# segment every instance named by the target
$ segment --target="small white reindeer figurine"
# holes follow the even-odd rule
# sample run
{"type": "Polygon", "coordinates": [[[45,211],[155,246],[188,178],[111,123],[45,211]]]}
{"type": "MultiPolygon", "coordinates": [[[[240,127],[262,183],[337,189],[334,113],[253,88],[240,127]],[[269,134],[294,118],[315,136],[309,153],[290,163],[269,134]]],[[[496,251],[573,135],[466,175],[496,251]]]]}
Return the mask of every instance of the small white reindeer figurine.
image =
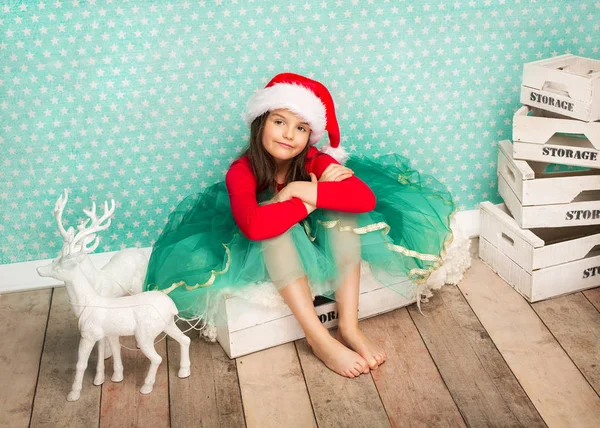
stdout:
{"type": "MultiPolygon", "coordinates": [[[[142,291],[143,283],[145,278],[148,259],[142,250],[132,248],[118,251],[102,269],[97,269],[88,257],[83,258],[82,269],[94,287],[102,296],[113,297],[136,294],[142,291]]],[[[72,254],[80,252],[87,254],[96,249],[85,246],[94,240],[96,232],[107,229],[110,222],[103,224],[114,212],[115,207],[113,200],[109,210],[105,209],[105,213],[102,219],[97,219],[95,202],[93,202],[91,211],[83,209],[88,218],[85,223],[79,224],[77,236],[73,236],[71,227],[67,232],[62,223],[62,215],[68,200],[68,194],[66,188],[63,195],[59,196],[53,213],[57,223],[59,231],[65,242],[61,254],[72,254]],[[92,224],[87,226],[90,219],[92,224]],[[82,242],[85,238],[86,242],[82,242]]]]}
{"type": "MultiPolygon", "coordinates": [[[[115,208],[112,200],[112,210],[108,210],[108,203],[104,203],[104,215],[98,220],[95,215],[95,206],[91,213],[86,211],[93,224],[86,229],[87,221],[78,227],[79,233],[75,235],[73,228],[69,228],[61,254],[49,265],[38,267],[37,271],[40,276],[49,276],[64,281],[74,312],[79,320],[80,339],[75,379],[67,401],[79,400],[83,376],[94,344],[105,337],[109,340],[113,356],[113,381],[120,381],[123,377],[123,369],[118,340],[119,336],[134,335],[142,352],[149,358],[151,364],[140,393],[146,394],[152,391],[157,370],[162,360],[154,347],[154,342],[159,333],[164,332],[177,341],[181,346],[180,369],[177,377],[184,378],[190,376],[189,346],[191,341],[175,324],[174,317],[178,312],[171,298],[159,291],[151,291],[129,296],[113,298],[101,296],[94,288],[82,268],[82,263],[89,252],[93,251],[99,244],[99,238],[94,232],[106,229],[110,224],[110,215],[115,208]]],[[[101,384],[104,380],[104,346],[99,346],[99,356],[95,384],[101,384]]],[[[60,197],[55,206],[55,214],[64,207],[60,197]]]]}
{"type": "MultiPolygon", "coordinates": [[[[94,289],[102,296],[109,297],[117,297],[141,293],[147,269],[148,259],[143,250],[132,248],[120,251],[111,258],[108,263],[100,269],[96,268],[89,257],[80,257],[82,270],[94,289]]],[[[115,212],[114,200],[109,211],[106,211],[102,219],[98,220],[96,216],[96,205],[93,201],[91,211],[83,210],[89,219],[78,227],[79,232],[85,231],[74,236],[72,227],[67,232],[62,223],[62,215],[68,200],[68,193],[65,189],[63,198],[62,194],[57,201],[54,212],[59,231],[65,242],[59,257],[79,253],[88,254],[96,248],[89,248],[81,242],[86,238],[88,243],[93,241],[96,236],[92,234],[106,229],[110,223],[102,223],[107,219],[115,212]],[[92,224],[87,226],[88,220],[92,220],[92,224]]],[[[104,348],[104,358],[111,357],[111,349],[105,343],[104,348]]]]}

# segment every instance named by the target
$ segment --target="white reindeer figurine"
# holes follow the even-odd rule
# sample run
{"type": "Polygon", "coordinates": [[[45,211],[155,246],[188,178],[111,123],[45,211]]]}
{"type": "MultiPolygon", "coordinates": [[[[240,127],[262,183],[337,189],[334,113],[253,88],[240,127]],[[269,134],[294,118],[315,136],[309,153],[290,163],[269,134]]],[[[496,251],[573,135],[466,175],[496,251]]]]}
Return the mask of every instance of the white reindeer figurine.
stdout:
{"type": "MultiPolygon", "coordinates": [[[[94,289],[102,296],[109,297],[117,297],[135,294],[142,292],[148,263],[148,258],[143,250],[132,248],[119,251],[101,269],[97,269],[89,257],[80,257],[82,270],[94,289]]],[[[57,201],[54,212],[59,231],[65,242],[59,258],[65,255],[78,253],[87,254],[93,250],[80,242],[86,237],[88,243],[94,240],[94,233],[106,229],[110,223],[104,224],[96,219],[96,204],[93,201],[91,211],[84,210],[85,214],[92,220],[92,225],[88,227],[87,222],[77,226],[80,232],[86,231],[85,235],[81,233],[74,237],[72,227],[67,232],[62,223],[62,215],[68,200],[68,194],[65,188],[64,197],[61,195],[57,201]]],[[[104,344],[104,357],[107,358],[111,356],[110,346],[104,344]]],[[[111,209],[105,212],[104,218],[111,217],[115,209],[113,201],[111,209]]]]}
{"type": "MultiPolygon", "coordinates": [[[[98,270],[87,256],[83,258],[82,269],[94,287],[102,296],[115,297],[136,294],[142,291],[148,263],[148,259],[143,250],[131,248],[120,251],[112,257],[108,263],[98,270]]],[[[68,200],[68,194],[65,188],[64,199],[62,194],[57,201],[54,212],[59,231],[65,242],[61,254],[73,254],[79,252],[87,254],[94,250],[85,246],[96,238],[94,233],[107,229],[110,223],[101,224],[112,215],[115,208],[113,200],[110,210],[106,211],[101,222],[96,218],[96,206],[93,201],[91,211],[83,210],[88,217],[87,221],[78,226],[79,234],[74,237],[72,227],[67,232],[62,223],[62,215],[68,200]],[[87,226],[88,220],[92,220],[92,225],[87,226]],[[85,237],[86,243],[82,242],[85,237]]]]}
{"type": "MultiPolygon", "coordinates": [[[[74,401],[79,399],[82,386],[82,381],[89,357],[95,343],[106,337],[109,341],[113,356],[113,381],[117,382],[123,380],[123,371],[118,336],[134,336],[141,350],[150,360],[151,364],[140,393],[146,394],[152,391],[157,370],[162,360],[154,347],[154,342],[159,333],[164,332],[180,344],[181,350],[179,377],[184,378],[190,376],[189,346],[191,341],[175,324],[174,317],[178,312],[171,298],[159,291],[152,291],[124,297],[103,297],[95,289],[83,269],[83,263],[88,253],[94,250],[99,244],[99,237],[93,233],[105,229],[110,225],[110,216],[114,210],[114,201],[111,201],[112,209],[108,210],[108,203],[104,203],[104,214],[99,220],[95,214],[95,205],[91,212],[85,211],[93,223],[86,229],[87,221],[78,226],[79,231],[76,236],[72,227],[65,231],[65,244],[59,256],[49,265],[38,267],[38,274],[43,277],[49,276],[64,281],[74,312],[79,320],[80,339],[75,379],[66,400],[74,401]]],[[[98,352],[99,356],[94,384],[98,385],[104,382],[104,346],[99,346],[98,352]]],[[[60,197],[55,206],[55,215],[65,207],[60,197]]]]}

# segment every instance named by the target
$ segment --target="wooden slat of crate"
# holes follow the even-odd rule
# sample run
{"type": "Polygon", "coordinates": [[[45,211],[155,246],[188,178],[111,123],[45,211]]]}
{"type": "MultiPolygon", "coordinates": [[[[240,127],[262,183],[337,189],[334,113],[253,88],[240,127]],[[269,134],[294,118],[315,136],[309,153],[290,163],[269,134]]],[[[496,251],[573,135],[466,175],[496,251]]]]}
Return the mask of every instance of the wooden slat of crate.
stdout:
{"type": "Polygon", "coordinates": [[[316,427],[314,416],[296,349],[292,342],[279,346],[241,357],[236,360],[241,392],[243,401],[247,428],[278,428],[282,427],[291,428],[305,428],[316,427]]]}
{"type": "Polygon", "coordinates": [[[171,425],[175,427],[196,427],[200,428],[227,427],[244,427],[245,423],[240,390],[235,361],[229,358],[218,343],[211,343],[200,338],[193,329],[188,335],[192,338],[190,348],[191,376],[185,379],[179,379],[177,375],[179,368],[180,347],[177,342],[169,338],[168,343],[171,425]]]}
{"type": "Polygon", "coordinates": [[[512,286],[530,302],[535,302],[595,287],[600,286],[600,255],[572,262],[537,270],[530,274],[521,268],[517,263],[510,259],[503,253],[488,243],[484,238],[480,240],[480,258],[495,272],[512,286]]]}
{"type": "Polygon", "coordinates": [[[364,374],[352,379],[341,376],[330,370],[314,355],[308,346],[306,340],[295,341],[306,380],[307,386],[317,422],[320,428],[336,428],[341,426],[350,427],[391,427],[390,422],[376,388],[373,379],[370,374],[364,374]]]}
{"type": "Polygon", "coordinates": [[[28,292],[0,295],[0,349],[0,384],[5,387],[4,393],[0,394],[0,426],[25,427],[29,425],[41,356],[43,347],[52,290],[41,290],[28,292]]]}
{"type": "Polygon", "coordinates": [[[504,202],[521,228],[526,229],[560,227],[568,227],[588,225],[596,225],[600,224],[600,200],[594,199],[600,196],[600,192],[596,192],[582,196],[583,200],[567,204],[523,206],[503,176],[499,174],[498,179],[498,191],[504,202]]]}
{"type": "Polygon", "coordinates": [[[600,244],[600,233],[597,226],[589,227],[540,229],[533,231],[521,229],[513,218],[508,215],[502,207],[497,207],[487,201],[480,205],[481,221],[480,258],[527,299],[533,302],[568,293],[594,287],[600,285],[600,272],[596,272],[596,266],[600,265],[600,254],[593,249],[600,244]]]}
{"type": "MultiPolygon", "coordinates": [[[[600,150],[600,122],[586,122],[551,113],[540,109],[527,106],[522,106],[515,114],[513,118],[513,141],[518,145],[521,143],[536,144],[542,146],[546,144],[555,145],[555,134],[567,134],[571,136],[559,141],[577,141],[591,149],[600,150]],[[574,137],[577,135],[581,137],[574,137]]],[[[556,161],[549,156],[545,162],[552,163],[556,161]]]]}
{"type": "Polygon", "coordinates": [[[425,346],[418,331],[405,308],[402,308],[361,322],[359,326],[363,332],[386,351],[387,361],[376,370],[371,372],[374,381],[392,426],[460,427],[465,425],[460,413],[425,346]]]}
{"type": "Polygon", "coordinates": [[[44,347],[41,362],[37,388],[33,406],[31,426],[36,427],[68,428],[79,427],[98,426],[100,405],[101,387],[93,385],[97,357],[96,348],[92,351],[83,380],[80,400],[73,402],[67,402],[66,398],[71,389],[74,378],[78,352],[79,334],[76,318],[72,310],[66,288],[54,288],[44,347]]]}
{"type": "Polygon", "coordinates": [[[545,163],[552,163],[593,168],[600,168],[600,150],[593,147],[588,140],[561,135],[556,135],[548,142],[544,144],[517,142],[513,142],[513,158],[519,160],[527,160],[545,163]]]}
{"type": "Polygon", "coordinates": [[[497,171],[504,179],[523,206],[568,204],[573,202],[584,191],[596,191],[600,189],[600,169],[591,169],[587,171],[571,171],[556,173],[545,173],[544,169],[549,164],[512,159],[512,144],[508,141],[499,141],[498,164],[497,171]]]}
{"type": "Polygon", "coordinates": [[[596,426],[600,418],[600,399],[571,360],[524,299],[481,262],[474,259],[472,266],[458,286],[521,385],[548,426],[596,426]]]}
{"type": "Polygon", "coordinates": [[[134,337],[120,337],[124,370],[124,378],[122,382],[116,383],[111,381],[113,359],[107,360],[105,382],[102,386],[102,394],[100,420],[100,428],[105,427],[125,426],[170,427],[169,398],[167,366],[168,365],[165,340],[160,340],[161,336],[156,339],[160,341],[154,345],[156,350],[163,360],[156,374],[156,380],[152,392],[146,395],[140,394],[140,389],[144,383],[150,362],[142,352],[136,348],[136,343],[134,337]]]}
{"type": "Polygon", "coordinates": [[[467,304],[457,288],[443,287],[428,302],[422,304],[423,315],[412,306],[409,312],[460,411],[469,426],[524,426],[544,426],[542,421],[485,331],[467,304]]]}
{"type": "Polygon", "coordinates": [[[529,105],[584,121],[600,120],[600,61],[567,54],[558,57],[546,59],[524,64],[520,99],[523,104],[529,105]]]}
{"type": "Polygon", "coordinates": [[[588,226],[538,229],[530,230],[520,228],[508,212],[505,206],[496,206],[487,201],[480,204],[481,237],[500,250],[529,273],[539,269],[582,259],[589,255],[592,250],[600,244],[600,226],[588,226]]]}
{"type": "Polygon", "coordinates": [[[598,96],[600,89],[596,84],[600,82],[600,61],[571,54],[566,54],[558,56],[534,61],[524,64],[523,81],[523,85],[538,89],[543,89],[545,85],[554,86],[554,90],[561,90],[561,86],[568,94],[569,98],[582,101],[589,101],[598,96]]]}

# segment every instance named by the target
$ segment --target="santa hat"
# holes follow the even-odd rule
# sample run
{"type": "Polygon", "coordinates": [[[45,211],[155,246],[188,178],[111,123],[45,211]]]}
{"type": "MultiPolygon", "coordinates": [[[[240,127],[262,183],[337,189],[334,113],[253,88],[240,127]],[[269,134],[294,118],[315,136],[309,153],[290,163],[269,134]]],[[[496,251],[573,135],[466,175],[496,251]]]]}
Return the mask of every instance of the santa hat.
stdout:
{"type": "Polygon", "coordinates": [[[309,124],[311,129],[310,144],[315,145],[327,130],[329,138],[329,146],[323,146],[319,149],[343,163],[348,156],[343,148],[339,147],[340,139],[340,133],[333,100],[327,88],[319,82],[294,73],[282,73],[277,75],[267,84],[265,88],[257,91],[249,101],[245,117],[248,127],[258,117],[267,112],[278,109],[287,109],[298,115],[309,124]]]}

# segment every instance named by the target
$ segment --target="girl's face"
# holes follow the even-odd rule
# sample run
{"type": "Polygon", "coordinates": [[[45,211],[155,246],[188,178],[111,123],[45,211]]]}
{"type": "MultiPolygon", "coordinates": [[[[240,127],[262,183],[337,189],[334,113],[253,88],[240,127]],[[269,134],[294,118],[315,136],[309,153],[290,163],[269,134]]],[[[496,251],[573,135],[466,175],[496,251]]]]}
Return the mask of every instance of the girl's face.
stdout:
{"type": "Polygon", "coordinates": [[[303,151],[308,143],[310,134],[310,128],[308,124],[295,114],[285,109],[278,109],[270,112],[263,129],[262,142],[265,149],[275,160],[278,164],[292,159],[303,151]]]}

